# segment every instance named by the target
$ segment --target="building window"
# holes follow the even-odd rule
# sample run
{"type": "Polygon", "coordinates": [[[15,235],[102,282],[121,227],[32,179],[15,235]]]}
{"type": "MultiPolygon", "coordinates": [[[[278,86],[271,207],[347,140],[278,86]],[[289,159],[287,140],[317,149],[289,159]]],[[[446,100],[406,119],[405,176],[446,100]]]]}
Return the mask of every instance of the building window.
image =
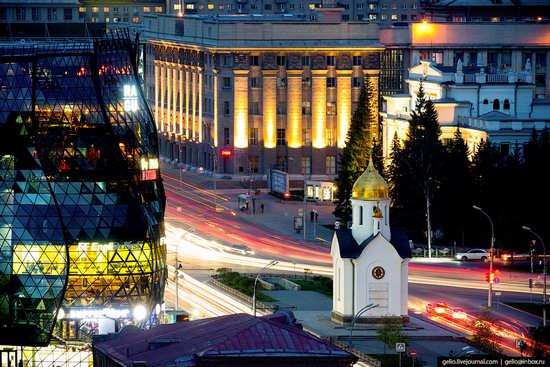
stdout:
{"type": "Polygon", "coordinates": [[[303,156],[301,162],[301,169],[302,175],[310,175],[311,173],[311,157],[309,156],[303,156]]]}
{"type": "Polygon", "coordinates": [[[356,77],[352,78],[352,87],[357,88],[361,87],[362,85],[362,78],[360,77],[356,77]]]}
{"type": "Polygon", "coordinates": [[[287,113],[287,106],[286,102],[284,102],[280,101],[282,102],[277,102],[277,115],[286,115],[287,113]]]}
{"type": "Polygon", "coordinates": [[[363,206],[359,206],[359,225],[363,225],[363,206]]]}
{"type": "Polygon", "coordinates": [[[335,140],[335,136],[334,129],[326,129],[325,133],[327,145],[330,146],[334,146],[336,142],[335,140]]]}
{"type": "Polygon", "coordinates": [[[545,67],[546,65],[546,53],[544,52],[537,52],[535,55],[535,64],[536,68],[545,67]]]}
{"type": "Polygon", "coordinates": [[[311,78],[307,77],[303,77],[302,80],[302,87],[311,87],[311,78]]]}
{"type": "Polygon", "coordinates": [[[248,144],[251,145],[257,145],[258,143],[258,128],[250,128],[249,131],[249,137],[248,144]]]}
{"type": "Polygon", "coordinates": [[[99,7],[92,7],[92,12],[94,13],[98,13],[99,11],[99,7]]]}
{"type": "Polygon", "coordinates": [[[229,128],[224,128],[224,146],[226,146],[230,145],[230,133],[229,128]]]}
{"type": "Polygon", "coordinates": [[[416,14],[412,14],[411,17],[411,21],[416,21],[417,19],[417,15],[416,14]]]}
{"type": "Polygon", "coordinates": [[[276,61],[278,66],[286,67],[286,56],[277,56],[276,61]]]}
{"type": "Polygon", "coordinates": [[[402,14],[401,17],[401,21],[406,21],[408,17],[407,16],[406,14],[402,14]]]}
{"type": "Polygon", "coordinates": [[[32,20],[34,21],[38,21],[39,19],[39,8],[32,8],[31,11],[32,20]]]}
{"type": "Polygon", "coordinates": [[[160,13],[164,12],[163,11],[163,7],[162,6],[159,6],[155,7],[155,12],[160,13]]]}
{"type": "Polygon", "coordinates": [[[309,101],[302,101],[302,115],[311,115],[311,102],[309,101]]]}
{"type": "Polygon", "coordinates": [[[259,56],[255,55],[249,57],[249,65],[252,66],[259,66],[259,56]]]}
{"type": "Polygon", "coordinates": [[[484,99],[483,102],[484,105],[488,105],[489,102],[488,99],[484,99]]]}
{"type": "MultiPolygon", "coordinates": [[[[17,7],[16,10],[16,20],[19,21],[25,21],[26,19],[26,8],[17,7]]],[[[50,10],[49,8],[48,10],[50,10]]]]}
{"type": "Polygon", "coordinates": [[[377,4],[369,4],[368,6],[369,10],[376,10],[377,8],[377,4]]]}
{"type": "Polygon", "coordinates": [[[411,7],[413,9],[417,9],[417,4],[412,4],[411,7]]]}
{"type": "Polygon", "coordinates": [[[302,56],[302,66],[305,67],[310,67],[311,65],[311,57],[309,56],[302,56]]]}
{"type": "Polygon", "coordinates": [[[326,163],[325,166],[327,175],[335,175],[336,173],[336,157],[334,156],[327,156],[325,159],[326,163]]]}
{"type": "Polygon", "coordinates": [[[265,4],[264,6],[264,10],[272,10],[272,4],[265,4]]]}
{"type": "Polygon", "coordinates": [[[397,20],[398,19],[397,14],[392,14],[391,16],[391,20],[397,20]]]}
{"type": "Polygon", "coordinates": [[[104,7],[103,10],[104,13],[109,13],[110,12],[110,8],[108,7],[104,7]]]}
{"type": "Polygon", "coordinates": [[[377,18],[377,14],[369,14],[369,19],[372,20],[376,20],[377,18]]]}
{"type": "Polygon", "coordinates": [[[505,99],[503,103],[503,109],[506,110],[510,110],[510,101],[507,99],[505,99]]]}
{"type": "MultiPolygon", "coordinates": [[[[118,7],[114,7],[113,10],[116,14],[117,13],[119,12],[119,8],[118,7]]],[[[160,7],[161,10],[159,11],[162,11],[162,7],[160,7]]],[[[158,12],[158,8],[157,6],[157,10],[158,12]]]]}
{"type": "Polygon", "coordinates": [[[336,115],[337,113],[337,111],[336,102],[327,102],[326,107],[326,114],[329,115],[336,115]]]}
{"type": "Polygon", "coordinates": [[[286,158],[283,156],[277,156],[276,159],[276,169],[282,171],[286,171],[286,158]]]}
{"type": "Polygon", "coordinates": [[[353,64],[353,66],[361,66],[362,64],[362,57],[360,56],[353,56],[352,60],[353,64]]]}
{"type": "Polygon", "coordinates": [[[224,114],[226,115],[230,115],[230,103],[229,101],[225,101],[223,102],[223,106],[224,114]]]}
{"type": "Polygon", "coordinates": [[[251,88],[259,88],[260,86],[259,79],[258,77],[254,77],[249,79],[249,83],[251,88]]]}
{"type": "Polygon", "coordinates": [[[347,14],[343,14],[342,17],[342,21],[349,21],[350,16],[347,14]]]}
{"type": "Polygon", "coordinates": [[[397,5],[398,4],[395,3],[391,4],[391,9],[397,9],[397,5]]]}
{"type": "Polygon", "coordinates": [[[259,101],[254,101],[251,103],[250,114],[253,115],[259,115],[261,114],[260,110],[260,106],[259,101]]]}
{"type": "Polygon", "coordinates": [[[357,5],[356,3],[356,8],[359,9],[364,9],[364,5],[366,5],[362,3],[358,3],[357,5]]]}
{"type": "Polygon", "coordinates": [[[287,83],[287,82],[286,78],[277,78],[276,80],[276,84],[277,88],[285,88],[287,83]]]}
{"type": "Polygon", "coordinates": [[[140,18],[138,17],[133,17],[132,20],[133,23],[138,23],[140,22],[140,18]]]}
{"type": "Polygon", "coordinates": [[[311,144],[311,129],[307,128],[303,129],[302,130],[302,146],[310,146],[311,144]]]}
{"type": "Polygon", "coordinates": [[[150,13],[150,7],[146,6],[144,7],[143,8],[143,12],[146,13],[150,13]]]}
{"type": "Polygon", "coordinates": [[[230,55],[224,55],[223,58],[223,65],[224,67],[228,67],[232,66],[232,59],[230,55]]]}
{"type": "Polygon", "coordinates": [[[231,88],[231,77],[222,77],[222,87],[226,89],[231,88]]]}
{"type": "Polygon", "coordinates": [[[330,77],[326,79],[326,84],[327,88],[331,88],[336,87],[336,78],[334,77],[330,77]]]}
{"type": "Polygon", "coordinates": [[[493,110],[500,110],[500,103],[499,99],[495,99],[493,102],[493,110]]]}
{"type": "Polygon", "coordinates": [[[362,14],[360,14],[356,16],[356,20],[358,21],[362,21],[364,19],[364,15],[362,14]]]}
{"type": "Polygon", "coordinates": [[[501,54],[501,66],[503,67],[507,67],[511,66],[511,53],[510,51],[506,51],[501,54]]]}
{"type": "Polygon", "coordinates": [[[250,173],[256,174],[259,173],[259,157],[257,156],[250,156],[248,157],[249,167],[250,173]]]}
{"type": "Polygon", "coordinates": [[[327,56],[326,58],[327,66],[336,66],[336,57],[334,56],[327,56]]]}
{"type": "Polygon", "coordinates": [[[387,14],[382,14],[381,17],[382,20],[387,20],[387,14]]]}
{"type": "Polygon", "coordinates": [[[72,10],[71,8],[64,8],[63,11],[64,19],[65,21],[69,21],[73,19],[72,10]]]}
{"type": "Polygon", "coordinates": [[[277,138],[276,145],[279,146],[286,146],[286,131],[283,127],[283,129],[277,129],[277,138]]]}
{"type": "Polygon", "coordinates": [[[473,67],[477,66],[478,60],[478,56],[477,52],[469,52],[468,57],[469,55],[469,66],[473,67]]]}

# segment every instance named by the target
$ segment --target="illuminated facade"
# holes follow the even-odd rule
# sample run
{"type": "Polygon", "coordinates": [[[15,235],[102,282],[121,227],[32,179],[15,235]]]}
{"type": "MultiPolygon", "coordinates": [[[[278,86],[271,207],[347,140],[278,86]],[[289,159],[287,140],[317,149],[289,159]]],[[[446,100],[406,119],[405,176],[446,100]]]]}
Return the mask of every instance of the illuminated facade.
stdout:
{"type": "MultiPolygon", "coordinates": [[[[152,115],[142,94],[136,70],[136,49],[126,33],[118,32],[83,43],[41,44],[0,44],[0,345],[41,346],[78,340],[85,341],[96,333],[114,331],[128,322],[150,322],[149,316],[162,302],[165,273],[165,250],[161,240],[164,235],[163,222],[165,198],[159,171],[157,137],[152,115]]],[[[49,365],[33,358],[27,350],[22,355],[25,364],[49,365]]]]}
{"type": "Polygon", "coordinates": [[[168,159],[192,167],[213,170],[213,157],[223,149],[229,149],[231,154],[220,159],[215,173],[230,175],[265,175],[271,167],[286,171],[298,178],[333,178],[336,173],[338,156],[345,143],[349,122],[356,105],[364,77],[369,76],[377,90],[380,50],[377,25],[362,22],[344,23],[302,22],[293,18],[220,16],[216,18],[206,17],[179,17],[168,15],[146,16],[143,37],[147,41],[146,89],[149,102],[155,112],[160,138],[161,154],[168,159]]]}

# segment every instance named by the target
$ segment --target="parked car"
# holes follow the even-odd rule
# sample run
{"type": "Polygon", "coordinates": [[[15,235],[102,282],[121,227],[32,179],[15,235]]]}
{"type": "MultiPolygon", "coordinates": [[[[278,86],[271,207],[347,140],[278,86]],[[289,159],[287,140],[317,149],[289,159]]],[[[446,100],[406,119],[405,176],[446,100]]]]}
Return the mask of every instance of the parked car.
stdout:
{"type": "Polygon", "coordinates": [[[464,252],[460,252],[455,255],[455,259],[463,261],[474,260],[480,260],[486,262],[488,261],[490,255],[489,254],[486,250],[482,249],[472,249],[464,252]]]}

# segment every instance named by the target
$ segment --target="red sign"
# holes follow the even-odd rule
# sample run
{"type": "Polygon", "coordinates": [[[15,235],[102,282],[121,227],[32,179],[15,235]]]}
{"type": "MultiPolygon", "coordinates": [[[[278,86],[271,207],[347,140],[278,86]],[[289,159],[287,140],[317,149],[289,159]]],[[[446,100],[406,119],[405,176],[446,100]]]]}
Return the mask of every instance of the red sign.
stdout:
{"type": "Polygon", "coordinates": [[[141,172],[141,179],[142,181],[155,180],[157,179],[157,170],[153,169],[154,170],[145,170],[141,172]]]}
{"type": "Polygon", "coordinates": [[[232,154],[232,152],[230,148],[225,148],[221,149],[221,156],[224,157],[230,157],[232,154]]]}
{"type": "Polygon", "coordinates": [[[410,353],[411,357],[414,357],[412,358],[416,357],[417,353],[416,354],[416,350],[413,349],[410,353]]]}

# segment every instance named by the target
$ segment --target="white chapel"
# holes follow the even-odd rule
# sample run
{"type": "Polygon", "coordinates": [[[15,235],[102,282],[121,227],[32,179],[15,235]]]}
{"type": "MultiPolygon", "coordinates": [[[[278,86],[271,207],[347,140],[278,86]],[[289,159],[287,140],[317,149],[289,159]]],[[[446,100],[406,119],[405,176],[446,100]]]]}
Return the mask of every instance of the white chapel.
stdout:
{"type": "Polygon", "coordinates": [[[404,232],[391,231],[389,221],[389,212],[390,202],[388,185],[377,171],[371,160],[366,170],[354,184],[352,192],[352,229],[337,229],[332,240],[331,253],[333,260],[334,279],[333,284],[333,301],[332,320],[341,323],[350,322],[357,313],[368,304],[379,305],[360,316],[357,322],[378,319],[385,316],[396,316],[408,319],[408,264],[411,258],[411,248],[404,232]]]}

